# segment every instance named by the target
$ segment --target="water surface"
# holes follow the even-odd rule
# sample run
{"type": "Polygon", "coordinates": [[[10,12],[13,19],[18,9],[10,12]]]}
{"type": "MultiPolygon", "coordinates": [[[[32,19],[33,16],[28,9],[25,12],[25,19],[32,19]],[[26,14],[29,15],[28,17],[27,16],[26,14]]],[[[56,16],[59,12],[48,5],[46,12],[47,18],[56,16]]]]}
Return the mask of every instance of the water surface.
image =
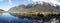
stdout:
{"type": "Polygon", "coordinates": [[[29,20],[28,18],[24,18],[24,19],[16,17],[8,13],[0,13],[0,23],[60,23],[59,21],[60,21],[59,19],[54,18],[49,21],[44,21],[43,19],[39,20],[29,20]]]}
{"type": "Polygon", "coordinates": [[[33,23],[33,21],[26,19],[21,19],[17,17],[15,17],[11,15],[8,13],[3,13],[1,14],[0,15],[0,23],[33,23]]]}

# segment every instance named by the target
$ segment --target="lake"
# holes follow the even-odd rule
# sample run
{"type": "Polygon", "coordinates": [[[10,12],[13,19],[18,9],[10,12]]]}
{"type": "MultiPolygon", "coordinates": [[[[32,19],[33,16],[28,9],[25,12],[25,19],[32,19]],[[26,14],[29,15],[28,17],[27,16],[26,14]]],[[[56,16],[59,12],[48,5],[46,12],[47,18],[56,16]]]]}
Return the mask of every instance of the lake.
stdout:
{"type": "Polygon", "coordinates": [[[24,18],[24,19],[16,17],[8,13],[0,13],[0,23],[60,23],[60,20],[55,18],[54,18],[49,21],[43,21],[43,19],[39,20],[29,20],[28,18],[24,18]]]}

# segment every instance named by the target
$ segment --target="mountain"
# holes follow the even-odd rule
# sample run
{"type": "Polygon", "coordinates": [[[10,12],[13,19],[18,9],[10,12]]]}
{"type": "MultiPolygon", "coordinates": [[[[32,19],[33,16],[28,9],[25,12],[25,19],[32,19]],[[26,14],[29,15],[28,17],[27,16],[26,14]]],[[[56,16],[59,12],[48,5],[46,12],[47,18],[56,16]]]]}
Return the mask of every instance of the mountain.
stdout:
{"type": "Polygon", "coordinates": [[[26,5],[22,4],[24,5],[19,5],[11,8],[10,10],[9,8],[9,12],[24,12],[22,11],[27,12],[35,11],[40,12],[60,12],[60,6],[56,5],[58,6],[54,6],[49,3],[47,3],[43,2],[43,5],[39,4],[30,4],[26,5]]]}
{"type": "Polygon", "coordinates": [[[60,6],[58,4],[55,8],[59,10],[60,10],[60,6]]]}
{"type": "Polygon", "coordinates": [[[18,5],[18,6],[13,7],[11,9],[8,10],[10,12],[11,15],[21,18],[21,17],[27,17],[30,18],[31,17],[31,18],[40,18],[41,16],[45,18],[46,17],[46,18],[52,18],[57,16],[58,17],[59,14],[60,14],[60,6],[58,5],[55,6],[49,3],[45,3],[44,1],[43,4],[39,4],[38,2],[37,4],[28,4],[28,5],[25,5],[23,4],[23,5],[18,5]],[[58,12],[58,13],[55,13],[55,12],[58,12]],[[36,13],[37,11],[38,13],[36,13]],[[47,13],[47,12],[49,12],[47,13]],[[18,13],[17,13],[18,12],[18,13]],[[22,13],[21,12],[22,12],[22,13]],[[52,12],[52,13],[51,13],[52,12]],[[59,14],[58,13],[59,13],[59,14]],[[56,16],[55,16],[56,15],[56,16]]]}
{"type": "Polygon", "coordinates": [[[0,13],[4,11],[5,10],[0,9],[0,13]]]}

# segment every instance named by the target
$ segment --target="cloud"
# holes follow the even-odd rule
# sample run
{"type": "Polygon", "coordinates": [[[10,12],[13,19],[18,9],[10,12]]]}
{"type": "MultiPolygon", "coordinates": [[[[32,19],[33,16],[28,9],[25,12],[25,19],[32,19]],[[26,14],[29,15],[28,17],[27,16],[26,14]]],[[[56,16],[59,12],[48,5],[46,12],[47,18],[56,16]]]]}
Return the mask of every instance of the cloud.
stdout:
{"type": "Polygon", "coordinates": [[[43,2],[51,3],[55,5],[56,4],[60,5],[60,1],[59,3],[58,0],[32,0],[30,1],[36,2],[40,1],[40,2],[44,1],[43,2]]]}
{"type": "Polygon", "coordinates": [[[9,9],[3,8],[5,7],[0,7],[0,9],[7,11],[9,9]]]}
{"type": "Polygon", "coordinates": [[[12,5],[12,0],[8,0],[9,7],[10,6],[12,5]]]}
{"type": "MultiPolygon", "coordinates": [[[[12,5],[12,0],[8,0],[9,7],[10,6],[12,5]]],[[[4,0],[0,0],[0,2],[6,1],[4,0]]]]}

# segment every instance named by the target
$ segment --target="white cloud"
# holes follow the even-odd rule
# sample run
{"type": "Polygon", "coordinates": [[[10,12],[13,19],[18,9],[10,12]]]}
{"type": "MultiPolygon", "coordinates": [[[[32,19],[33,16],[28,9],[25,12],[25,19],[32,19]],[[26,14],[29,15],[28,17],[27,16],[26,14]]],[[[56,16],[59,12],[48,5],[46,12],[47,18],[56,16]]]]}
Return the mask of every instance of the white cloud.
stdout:
{"type": "MultiPolygon", "coordinates": [[[[8,0],[9,7],[10,6],[12,5],[12,0],[8,0]]],[[[0,2],[3,2],[5,0],[0,0],[0,2]]]]}
{"type": "Polygon", "coordinates": [[[5,7],[0,7],[0,9],[7,11],[9,9],[3,8],[5,7]]]}
{"type": "Polygon", "coordinates": [[[12,0],[8,0],[9,7],[10,6],[12,5],[12,0]]]}
{"type": "Polygon", "coordinates": [[[41,3],[43,1],[49,3],[53,3],[55,5],[56,4],[60,5],[60,2],[56,1],[58,0],[32,0],[30,1],[36,2],[40,1],[41,3]]]}

